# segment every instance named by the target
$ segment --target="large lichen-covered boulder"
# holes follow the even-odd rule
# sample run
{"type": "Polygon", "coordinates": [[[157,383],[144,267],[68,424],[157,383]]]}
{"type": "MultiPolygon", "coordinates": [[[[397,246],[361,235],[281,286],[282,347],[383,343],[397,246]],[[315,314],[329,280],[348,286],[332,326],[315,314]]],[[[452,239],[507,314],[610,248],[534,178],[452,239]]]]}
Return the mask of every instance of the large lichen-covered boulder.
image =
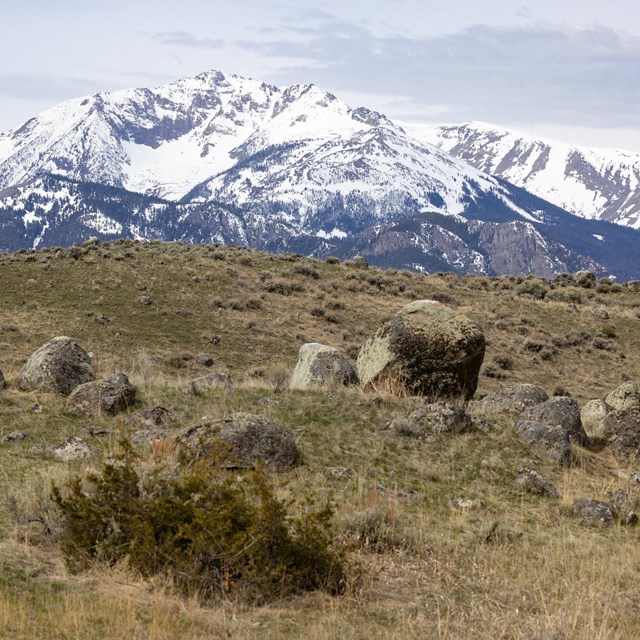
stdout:
{"type": "Polygon", "coordinates": [[[357,373],[345,357],[336,349],[317,343],[306,343],[300,348],[297,363],[290,382],[290,388],[303,390],[326,387],[333,387],[347,385],[354,385],[359,383],[357,373]]]}
{"type": "Polygon", "coordinates": [[[621,410],[636,407],[640,407],[640,387],[633,381],[626,381],[619,386],[605,397],[605,403],[617,410],[621,410]]]}
{"type": "Polygon", "coordinates": [[[299,453],[293,434],[270,421],[265,416],[243,413],[236,413],[222,419],[206,421],[182,430],[176,440],[194,459],[202,459],[223,468],[251,468],[260,460],[268,467],[277,470],[281,470],[294,466],[299,460],[299,453]]]}
{"type": "Polygon", "coordinates": [[[394,318],[387,322],[362,347],[357,360],[357,372],[363,386],[390,385],[413,395],[432,396],[463,396],[470,399],[477,388],[478,374],[484,357],[485,339],[481,329],[468,317],[436,301],[420,300],[411,303],[398,312],[394,318]]]}
{"type": "Polygon", "coordinates": [[[67,409],[75,413],[88,416],[109,415],[115,415],[133,405],[136,397],[136,389],[130,383],[126,375],[122,373],[115,373],[105,379],[86,383],[78,386],[71,394],[67,401],[67,409]]]}
{"type": "Polygon", "coordinates": [[[19,387],[24,390],[40,390],[67,396],[79,385],[95,380],[95,373],[91,363],[91,359],[87,352],[69,337],[61,336],[53,339],[45,344],[32,354],[22,369],[19,378],[19,387]]]}

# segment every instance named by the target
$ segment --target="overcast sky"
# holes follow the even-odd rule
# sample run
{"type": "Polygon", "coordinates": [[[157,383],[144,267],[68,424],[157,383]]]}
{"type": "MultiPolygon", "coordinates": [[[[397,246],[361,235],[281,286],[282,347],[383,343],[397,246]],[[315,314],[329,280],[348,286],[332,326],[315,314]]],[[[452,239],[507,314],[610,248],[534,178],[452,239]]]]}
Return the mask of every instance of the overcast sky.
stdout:
{"type": "Polygon", "coordinates": [[[0,131],[8,130],[60,101],[90,93],[137,86],[153,86],[213,68],[284,85],[313,82],[356,106],[365,105],[404,121],[454,123],[475,119],[578,144],[640,150],[640,2],[633,0],[539,0],[526,4],[504,0],[398,0],[336,1],[284,0],[272,3],[256,0],[111,0],[100,4],[84,0],[0,0],[0,131]]]}

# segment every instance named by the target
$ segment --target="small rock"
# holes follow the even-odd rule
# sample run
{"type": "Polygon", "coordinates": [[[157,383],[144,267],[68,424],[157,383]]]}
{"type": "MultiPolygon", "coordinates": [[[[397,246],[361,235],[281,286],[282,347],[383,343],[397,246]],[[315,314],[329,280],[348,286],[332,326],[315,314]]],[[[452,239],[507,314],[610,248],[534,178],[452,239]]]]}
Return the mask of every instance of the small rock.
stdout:
{"type": "Polygon", "coordinates": [[[474,498],[458,498],[453,500],[451,504],[452,508],[461,510],[465,511],[478,510],[482,509],[482,503],[480,499],[474,498]]]}
{"type": "Polygon", "coordinates": [[[351,267],[357,269],[365,270],[369,268],[369,265],[367,260],[364,256],[358,255],[344,262],[346,265],[351,267]]]}
{"type": "Polygon", "coordinates": [[[603,319],[609,319],[609,314],[606,309],[600,308],[594,308],[593,307],[592,312],[595,316],[600,318],[603,319]]]}
{"type": "Polygon", "coordinates": [[[43,412],[43,406],[39,403],[35,403],[33,404],[32,404],[31,408],[34,413],[38,413],[38,414],[43,412]]]}
{"type": "Polygon", "coordinates": [[[615,512],[610,504],[604,502],[588,499],[580,498],[574,500],[572,508],[574,515],[589,523],[604,525],[606,526],[612,524],[615,518],[615,512]]]}
{"type": "Polygon", "coordinates": [[[207,355],[200,355],[202,356],[198,356],[196,360],[198,364],[205,367],[209,367],[213,366],[214,362],[213,358],[207,355]]]}
{"type": "Polygon", "coordinates": [[[72,436],[52,451],[53,455],[61,460],[66,462],[75,460],[92,458],[94,456],[94,452],[91,446],[79,437],[72,436]]]}
{"type": "Polygon", "coordinates": [[[353,470],[349,468],[343,467],[334,467],[327,470],[329,474],[333,477],[337,479],[342,480],[349,478],[353,476],[353,470]]]}
{"type": "Polygon", "coordinates": [[[144,306],[148,306],[152,304],[152,300],[147,296],[144,296],[144,295],[139,297],[139,303],[144,306]]]}
{"type": "Polygon", "coordinates": [[[19,431],[15,431],[5,435],[2,439],[2,443],[9,443],[26,440],[28,436],[25,432],[19,431]]]}
{"type": "Polygon", "coordinates": [[[534,452],[543,459],[562,465],[568,464],[571,456],[571,447],[569,437],[567,432],[561,425],[550,425],[534,421],[520,420],[515,424],[515,430],[520,440],[534,452]]]}
{"type": "Polygon", "coordinates": [[[169,430],[162,428],[147,428],[138,430],[131,435],[130,439],[133,443],[140,444],[148,443],[159,440],[163,440],[171,437],[176,434],[169,430]]]}
{"type": "Polygon", "coordinates": [[[518,476],[515,481],[517,485],[522,487],[530,493],[541,496],[553,498],[558,498],[559,494],[555,486],[546,478],[538,472],[529,468],[525,467],[518,470],[518,476]]]}
{"type": "Polygon", "coordinates": [[[108,430],[100,427],[92,426],[88,426],[84,428],[90,436],[94,437],[98,437],[105,436],[109,434],[108,430]]]}
{"type": "Polygon", "coordinates": [[[411,413],[408,417],[396,419],[389,424],[390,428],[400,435],[423,439],[432,439],[436,436],[443,433],[461,433],[469,429],[472,424],[472,419],[466,411],[457,405],[447,402],[436,402],[424,406],[411,413]]]}

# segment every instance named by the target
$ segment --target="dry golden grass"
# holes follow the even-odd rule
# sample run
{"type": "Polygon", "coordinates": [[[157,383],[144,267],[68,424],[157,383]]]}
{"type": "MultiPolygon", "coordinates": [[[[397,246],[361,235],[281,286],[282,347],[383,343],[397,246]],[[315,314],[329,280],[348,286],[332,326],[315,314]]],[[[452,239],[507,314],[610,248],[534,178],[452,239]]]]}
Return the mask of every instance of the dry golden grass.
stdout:
{"type": "MultiPolygon", "coordinates": [[[[551,291],[583,298],[580,304],[516,295],[516,280],[358,270],[289,256],[271,256],[250,250],[128,243],[93,249],[77,261],[51,257],[49,270],[26,256],[0,256],[0,366],[11,386],[0,393],[0,436],[19,429],[29,433],[28,441],[0,446],[0,491],[5,497],[0,514],[0,637],[15,639],[309,638],[560,639],[623,639],[640,637],[640,595],[636,587],[640,553],[637,528],[615,525],[609,528],[587,527],[569,514],[575,496],[608,500],[634,468],[622,468],[608,452],[575,449],[573,466],[562,470],[534,459],[514,437],[508,420],[495,419],[493,432],[445,436],[433,445],[401,437],[386,428],[388,421],[411,412],[421,401],[396,396],[394,389],[304,393],[284,390],[300,345],[306,341],[324,342],[353,354],[386,318],[412,299],[439,296],[480,322],[487,337],[486,365],[510,361],[481,377],[478,394],[518,382],[535,382],[550,391],[560,385],[581,402],[603,395],[640,369],[639,294],[626,290],[609,292],[557,287],[551,291]],[[124,567],[96,567],[90,574],[70,575],[52,536],[43,534],[42,521],[28,516],[48,511],[48,486],[92,466],[91,462],[64,464],[51,459],[49,450],[70,435],[81,435],[96,448],[98,463],[131,428],[120,418],[83,419],[65,412],[63,399],[15,389],[19,369],[32,351],[55,335],[69,335],[92,352],[100,376],[122,369],[138,387],[141,407],[165,406],[173,411],[180,426],[241,411],[262,413],[295,433],[305,464],[281,476],[283,496],[331,495],[336,505],[337,536],[350,545],[351,586],[343,598],[314,593],[255,609],[231,600],[209,607],[177,597],[160,581],[142,581],[124,567]],[[215,389],[203,397],[185,397],[187,381],[212,370],[197,363],[199,354],[211,355],[215,369],[232,372],[235,390],[215,389]],[[540,470],[559,488],[559,501],[525,495],[513,482],[518,468],[526,464],[540,470]],[[554,346],[548,356],[525,349],[525,339],[554,346]],[[105,428],[106,437],[90,437],[87,427],[105,428]],[[607,307],[607,321],[592,313],[592,307],[607,307]],[[566,339],[570,333],[590,332],[582,342],[566,339]],[[457,498],[468,499],[471,509],[455,507],[457,498]],[[140,305],[140,295],[151,297],[152,305],[140,305]]],[[[176,449],[166,440],[141,451],[147,463],[175,460],[176,449]]]]}

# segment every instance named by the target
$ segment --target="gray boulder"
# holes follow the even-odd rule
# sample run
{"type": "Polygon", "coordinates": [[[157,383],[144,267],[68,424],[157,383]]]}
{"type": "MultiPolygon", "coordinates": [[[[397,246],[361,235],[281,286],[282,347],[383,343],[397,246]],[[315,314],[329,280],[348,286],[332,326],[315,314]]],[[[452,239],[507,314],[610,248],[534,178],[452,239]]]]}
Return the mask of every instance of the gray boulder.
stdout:
{"type": "Polygon", "coordinates": [[[620,410],[635,407],[640,407],[640,389],[636,383],[632,381],[626,381],[619,386],[605,397],[605,401],[607,404],[615,409],[620,410]]]}
{"type": "Polygon", "coordinates": [[[612,407],[602,400],[596,399],[588,402],[583,406],[580,412],[581,421],[586,432],[590,437],[602,437],[604,428],[604,422],[607,416],[613,409],[612,407]]]}
{"type": "Polygon", "coordinates": [[[267,467],[277,470],[282,470],[294,466],[299,460],[299,452],[292,434],[288,431],[271,422],[265,416],[241,413],[237,413],[226,418],[210,421],[187,428],[180,433],[177,440],[194,458],[207,460],[223,468],[252,468],[258,460],[264,462],[267,467]]]}
{"type": "Polygon", "coordinates": [[[466,316],[436,301],[420,300],[411,303],[398,312],[395,317],[386,323],[363,346],[357,358],[357,370],[362,386],[381,386],[416,395],[431,396],[463,396],[468,399],[472,397],[477,387],[478,375],[485,353],[485,338],[480,328],[466,316]]]}
{"type": "Polygon", "coordinates": [[[88,416],[115,415],[133,405],[136,397],[136,389],[130,383],[126,375],[122,373],[115,373],[105,379],[90,382],[80,385],[72,392],[67,401],[67,409],[75,413],[88,416]]]}
{"type": "Polygon", "coordinates": [[[581,422],[579,405],[574,399],[567,397],[554,397],[546,401],[528,408],[523,411],[518,418],[518,422],[523,421],[530,421],[543,423],[549,425],[560,425],[566,432],[571,441],[583,446],[587,445],[589,441],[581,422]]]}
{"type": "Polygon", "coordinates": [[[596,278],[595,274],[585,270],[581,271],[578,271],[573,274],[573,280],[576,286],[586,288],[594,288],[596,284],[596,278]]]}
{"type": "Polygon", "coordinates": [[[304,390],[318,388],[359,384],[357,373],[345,357],[336,349],[317,343],[306,343],[300,348],[297,363],[290,382],[290,388],[304,390]]]}
{"type": "Polygon", "coordinates": [[[220,372],[216,372],[201,376],[190,381],[186,391],[187,395],[199,396],[203,396],[212,389],[219,388],[229,389],[232,384],[232,379],[230,373],[220,372]]]}
{"type": "Polygon", "coordinates": [[[94,457],[94,451],[90,445],[80,438],[75,436],[72,436],[52,451],[54,457],[66,462],[82,459],[88,459],[94,457]]]}
{"type": "Polygon", "coordinates": [[[615,519],[615,512],[612,506],[607,503],[589,499],[579,498],[574,500],[572,507],[573,514],[588,523],[602,525],[606,526],[612,524],[615,519]]]}
{"type": "Polygon", "coordinates": [[[515,481],[517,486],[532,494],[545,497],[558,498],[559,494],[555,486],[550,481],[537,471],[526,467],[518,469],[518,475],[515,481]]]}
{"type": "Polygon", "coordinates": [[[515,427],[515,431],[522,443],[542,459],[562,465],[566,465],[570,462],[571,452],[571,446],[567,431],[561,425],[551,425],[533,421],[522,420],[517,422],[515,427]]]}
{"type": "Polygon", "coordinates": [[[632,407],[626,409],[613,411],[606,416],[604,423],[603,436],[617,459],[624,462],[633,461],[638,461],[640,458],[640,407],[632,407]]]}
{"type": "Polygon", "coordinates": [[[150,409],[139,411],[131,414],[125,419],[128,426],[151,429],[161,427],[166,427],[172,425],[175,421],[175,417],[172,412],[162,406],[157,406],[150,409]]]}
{"type": "Polygon", "coordinates": [[[95,375],[89,355],[84,349],[67,337],[61,336],[53,339],[34,352],[22,369],[19,376],[19,387],[24,390],[40,390],[67,396],[79,385],[95,380],[95,375]]]}
{"type": "Polygon", "coordinates": [[[472,424],[472,419],[464,409],[457,405],[447,402],[436,402],[420,408],[413,412],[406,418],[400,418],[392,422],[390,426],[397,434],[423,439],[429,439],[443,433],[461,433],[469,429],[472,424]]]}
{"type": "Polygon", "coordinates": [[[547,401],[549,397],[546,391],[540,387],[530,384],[520,384],[506,387],[505,387],[494,393],[486,396],[477,403],[477,408],[483,412],[498,415],[507,414],[514,415],[518,415],[528,408],[547,401]]]}

